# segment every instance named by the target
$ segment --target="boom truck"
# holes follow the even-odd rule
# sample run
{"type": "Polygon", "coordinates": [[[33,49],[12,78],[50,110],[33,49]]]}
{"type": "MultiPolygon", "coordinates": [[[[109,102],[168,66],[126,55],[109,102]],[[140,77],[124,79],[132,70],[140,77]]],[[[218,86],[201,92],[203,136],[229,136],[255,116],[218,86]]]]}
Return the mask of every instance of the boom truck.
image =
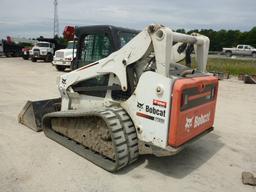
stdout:
{"type": "Polygon", "coordinates": [[[13,38],[9,36],[6,37],[8,38],[0,40],[0,55],[4,55],[7,57],[13,57],[22,56],[24,60],[25,59],[28,59],[28,53],[30,46],[31,48],[34,41],[30,39],[22,38],[13,38]]]}
{"type": "Polygon", "coordinates": [[[7,57],[17,57],[22,55],[22,49],[24,46],[22,44],[13,42],[11,37],[9,36],[8,35],[7,39],[4,39],[0,40],[0,55],[5,55],[7,57]]]}
{"type": "MultiPolygon", "coordinates": [[[[61,75],[57,81],[58,87],[61,97],[42,101],[28,102],[19,115],[19,122],[37,131],[43,130],[46,136],[108,171],[113,172],[117,171],[136,161],[139,155],[146,154],[153,154],[157,156],[166,156],[176,154],[193,141],[213,130],[216,103],[218,88],[218,79],[206,72],[206,68],[209,46],[209,39],[199,34],[188,35],[177,33],[162,25],[154,24],[147,27],[139,33],[120,49],[112,53],[106,52],[107,57],[91,62],[87,60],[88,52],[85,52],[85,42],[89,35],[85,34],[78,38],[77,54],[74,71],[61,75]],[[196,55],[197,69],[188,68],[193,46],[196,55]],[[186,59],[186,66],[179,64],[182,59],[186,59]]],[[[83,28],[78,28],[74,32],[79,35],[83,28]]],[[[102,35],[106,38],[107,33],[103,31],[102,35]]]]}

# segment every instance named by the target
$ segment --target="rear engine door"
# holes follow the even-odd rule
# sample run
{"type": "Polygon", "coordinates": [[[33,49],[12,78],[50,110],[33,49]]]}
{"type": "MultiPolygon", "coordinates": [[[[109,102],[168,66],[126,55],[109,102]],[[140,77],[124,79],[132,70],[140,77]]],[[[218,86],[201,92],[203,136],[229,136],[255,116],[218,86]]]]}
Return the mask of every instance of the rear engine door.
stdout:
{"type": "Polygon", "coordinates": [[[204,77],[185,78],[176,80],[173,87],[172,105],[170,114],[169,143],[172,147],[178,147],[184,144],[189,141],[195,137],[212,128],[214,120],[217,94],[218,86],[218,79],[209,75],[204,77]]]}

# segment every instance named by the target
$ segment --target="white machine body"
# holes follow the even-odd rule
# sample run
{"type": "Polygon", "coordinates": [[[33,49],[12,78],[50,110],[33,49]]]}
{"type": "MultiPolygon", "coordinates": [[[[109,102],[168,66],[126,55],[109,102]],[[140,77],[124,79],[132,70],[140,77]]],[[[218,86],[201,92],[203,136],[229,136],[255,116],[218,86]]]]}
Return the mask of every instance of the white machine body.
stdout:
{"type": "Polygon", "coordinates": [[[177,33],[166,27],[158,25],[152,25],[146,28],[122,48],[103,59],[87,65],[69,73],[60,76],[58,80],[58,87],[62,98],[61,111],[73,110],[90,111],[96,108],[101,108],[117,104],[122,106],[129,114],[136,128],[137,134],[139,140],[148,143],[165,150],[173,150],[168,143],[169,136],[170,120],[172,101],[172,88],[176,80],[180,78],[178,75],[171,75],[170,72],[177,62],[185,58],[184,52],[180,53],[177,51],[179,46],[183,43],[193,44],[196,53],[197,69],[199,73],[205,74],[209,47],[209,40],[207,37],[197,34],[188,35],[177,33]],[[127,71],[130,65],[134,66],[137,79],[136,87],[128,99],[121,100],[115,99],[111,96],[113,90],[108,90],[104,98],[84,94],[80,94],[76,91],[74,91],[73,86],[86,80],[109,74],[109,79],[108,86],[119,85],[120,91],[125,92],[129,89],[127,71]],[[154,57],[154,71],[147,69],[149,61],[154,57]]]}

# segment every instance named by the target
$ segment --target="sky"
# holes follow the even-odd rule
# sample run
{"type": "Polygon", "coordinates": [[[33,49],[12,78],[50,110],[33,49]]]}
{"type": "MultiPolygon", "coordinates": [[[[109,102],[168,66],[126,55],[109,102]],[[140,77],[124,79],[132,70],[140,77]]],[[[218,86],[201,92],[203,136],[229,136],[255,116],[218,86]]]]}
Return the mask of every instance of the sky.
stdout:
{"type": "MultiPolygon", "coordinates": [[[[81,26],[86,25],[109,24],[137,29],[142,29],[148,25],[154,23],[159,23],[174,29],[178,29],[183,28],[187,30],[196,29],[212,29],[216,30],[223,29],[238,29],[242,31],[247,31],[256,25],[256,0],[216,0],[212,1],[204,0],[125,0],[72,0],[58,0],[58,8],[59,26],[60,36],[62,33],[65,25],[71,25],[81,26]]],[[[4,38],[8,35],[14,37],[28,37],[32,38],[41,36],[48,37],[53,37],[53,23],[54,11],[53,0],[0,0],[0,38],[4,38]]]]}

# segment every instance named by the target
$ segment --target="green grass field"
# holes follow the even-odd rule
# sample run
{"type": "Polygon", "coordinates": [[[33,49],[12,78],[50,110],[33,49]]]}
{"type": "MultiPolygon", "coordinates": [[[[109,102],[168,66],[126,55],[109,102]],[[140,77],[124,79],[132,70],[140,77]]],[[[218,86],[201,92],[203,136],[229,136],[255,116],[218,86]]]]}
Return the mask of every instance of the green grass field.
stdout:
{"type": "MultiPolygon", "coordinates": [[[[231,75],[247,74],[249,75],[256,74],[256,60],[244,60],[240,59],[222,58],[208,58],[207,71],[212,72],[221,72],[228,73],[231,75]]],[[[195,58],[192,58],[192,64],[193,68],[196,68],[195,62],[195,58]]],[[[182,64],[185,64],[185,61],[183,61],[182,64]]]]}
{"type": "Polygon", "coordinates": [[[256,60],[242,60],[226,58],[209,58],[208,61],[207,69],[208,71],[212,71],[228,73],[232,75],[245,74],[256,74],[256,60]]]}

